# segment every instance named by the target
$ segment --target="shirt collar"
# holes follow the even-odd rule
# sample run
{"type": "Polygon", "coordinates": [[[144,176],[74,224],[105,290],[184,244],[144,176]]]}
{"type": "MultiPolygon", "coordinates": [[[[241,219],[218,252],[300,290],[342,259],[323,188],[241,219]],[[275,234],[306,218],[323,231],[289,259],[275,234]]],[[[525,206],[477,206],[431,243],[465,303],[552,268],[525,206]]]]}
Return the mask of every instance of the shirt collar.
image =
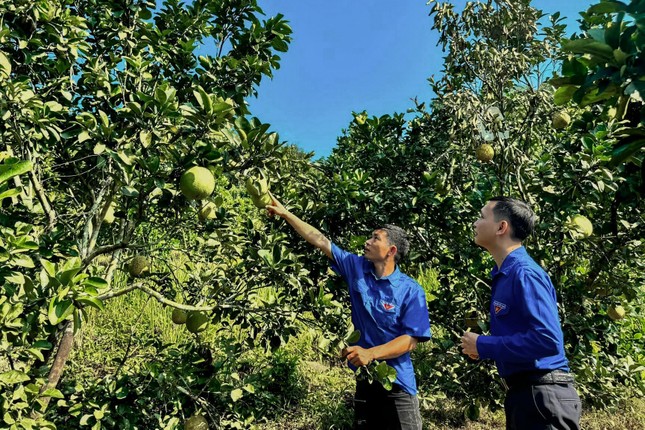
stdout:
{"type": "Polygon", "coordinates": [[[501,268],[498,268],[496,264],[492,270],[491,275],[493,278],[500,273],[506,276],[512,268],[516,263],[527,258],[528,254],[523,246],[520,246],[507,255],[503,262],[501,268]]]}
{"type": "Polygon", "coordinates": [[[370,263],[364,266],[364,272],[369,273],[373,276],[375,280],[385,280],[389,281],[393,285],[398,280],[401,275],[398,265],[395,266],[395,269],[390,275],[379,278],[375,275],[374,271],[374,267],[373,263],[369,262],[370,263]]]}

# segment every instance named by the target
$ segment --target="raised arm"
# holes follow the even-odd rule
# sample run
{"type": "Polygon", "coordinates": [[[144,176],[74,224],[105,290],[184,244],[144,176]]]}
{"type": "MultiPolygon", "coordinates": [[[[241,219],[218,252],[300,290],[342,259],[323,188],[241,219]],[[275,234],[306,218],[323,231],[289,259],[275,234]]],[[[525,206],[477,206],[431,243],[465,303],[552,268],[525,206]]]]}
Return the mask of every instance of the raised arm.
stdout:
{"type": "Polygon", "coordinates": [[[287,221],[299,235],[303,237],[306,241],[322,251],[327,257],[333,260],[333,255],[331,251],[331,241],[317,229],[300,219],[289,211],[271,194],[272,199],[272,203],[266,206],[266,208],[271,215],[276,215],[281,217],[287,221]]]}

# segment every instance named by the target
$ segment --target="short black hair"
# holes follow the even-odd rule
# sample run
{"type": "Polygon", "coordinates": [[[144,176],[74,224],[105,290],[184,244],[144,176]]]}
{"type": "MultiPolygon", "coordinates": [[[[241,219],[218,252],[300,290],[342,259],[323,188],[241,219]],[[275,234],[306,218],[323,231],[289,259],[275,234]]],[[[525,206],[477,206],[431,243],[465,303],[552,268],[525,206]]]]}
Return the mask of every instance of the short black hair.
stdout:
{"type": "Polygon", "coordinates": [[[522,200],[501,196],[497,196],[488,200],[496,203],[492,210],[496,221],[499,221],[503,219],[508,221],[511,227],[511,239],[522,241],[531,234],[534,228],[536,218],[534,213],[528,204],[522,200]]]}
{"type": "Polygon", "coordinates": [[[395,261],[396,263],[408,253],[409,249],[409,242],[407,233],[401,228],[397,226],[390,224],[385,224],[381,229],[387,233],[388,240],[390,244],[396,246],[397,252],[395,255],[395,261]]]}

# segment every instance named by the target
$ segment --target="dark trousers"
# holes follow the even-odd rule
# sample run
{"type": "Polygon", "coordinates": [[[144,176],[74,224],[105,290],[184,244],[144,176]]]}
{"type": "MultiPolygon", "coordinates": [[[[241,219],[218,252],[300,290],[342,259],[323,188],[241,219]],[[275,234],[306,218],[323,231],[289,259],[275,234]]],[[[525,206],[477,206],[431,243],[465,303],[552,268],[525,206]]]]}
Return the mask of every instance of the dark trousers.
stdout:
{"type": "Polygon", "coordinates": [[[511,387],[506,396],[505,402],[506,430],[578,430],[581,412],[581,401],[572,383],[563,383],[561,384],[526,385],[511,387]]]}
{"type": "Polygon", "coordinates": [[[418,430],[422,429],[418,398],[406,392],[395,383],[391,391],[386,391],[378,381],[370,385],[367,381],[357,381],[356,392],[354,403],[355,410],[354,425],[354,430],[418,430]]]}

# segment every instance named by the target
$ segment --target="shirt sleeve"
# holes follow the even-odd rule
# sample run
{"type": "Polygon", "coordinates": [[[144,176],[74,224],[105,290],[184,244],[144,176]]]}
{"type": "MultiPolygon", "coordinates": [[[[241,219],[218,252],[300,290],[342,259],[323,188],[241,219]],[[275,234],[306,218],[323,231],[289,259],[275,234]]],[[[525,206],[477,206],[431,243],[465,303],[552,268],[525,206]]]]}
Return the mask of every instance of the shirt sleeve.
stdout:
{"type": "Polygon", "coordinates": [[[342,249],[332,242],[331,246],[331,250],[333,258],[330,265],[333,271],[347,280],[351,277],[357,267],[361,264],[360,259],[357,255],[353,254],[342,249]]]}
{"type": "Polygon", "coordinates": [[[536,273],[532,270],[522,270],[517,273],[518,291],[521,291],[522,308],[523,316],[527,321],[526,330],[505,336],[478,336],[477,341],[477,348],[480,358],[485,359],[503,360],[509,362],[525,362],[555,355],[562,349],[561,341],[561,331],[554,288],[547,278],[536,273]]]}
{"type": "Polygon", "coordinates": [[[401,315],[402,334],[409,335],[416,338],[419,342],[425,342],[431,338],[430,322],[425,293],[420,286],[416,286],[406,303],[401,315]]]}

